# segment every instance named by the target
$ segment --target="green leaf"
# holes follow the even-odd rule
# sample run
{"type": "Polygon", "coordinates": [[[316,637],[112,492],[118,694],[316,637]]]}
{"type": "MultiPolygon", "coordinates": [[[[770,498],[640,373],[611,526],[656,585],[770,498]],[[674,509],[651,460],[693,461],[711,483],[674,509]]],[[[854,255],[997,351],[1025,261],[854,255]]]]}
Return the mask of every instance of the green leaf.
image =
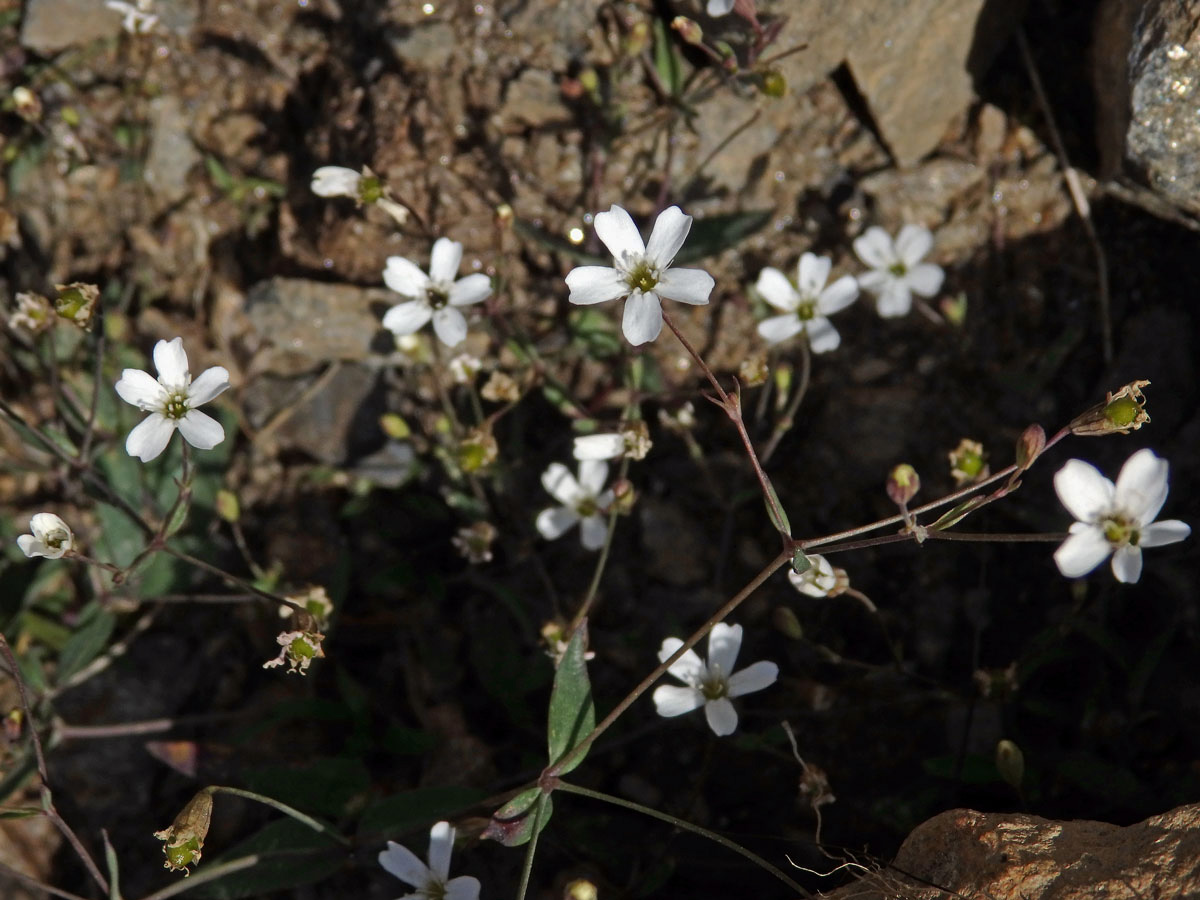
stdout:
{"type": "Polygon", "coordinates": [[[329,877],[342,869],[346,861],[346,852],[331,838],[292,819],[288,818],[270,823],[250,838],[219,857],[215,862],[225,862],[257,854],[272,854],[254,866],[192,889],[189,895],[207,900],[238,900],[249,897],[260,897],[269,893],[293,888],[329,877]]]}
{"type": "Polygon", "coordinates": [[[774,215],[773,210],[756,210],[714,216],[694,221],[686,243],[675,259],[675,265],[682,265],[698,261],[736,245],[768,224],[774,215]]]}
{"type": "Polygon", "coordinates": [[[63,682],[82,669],[104,650],[116,624],[115,615],[101,607],[97,601],[93,601],[84,608],[77,627],[66,642],[59,656],[58,681],[63,682]]]}
{"type": "Polygon", "coordinates": [[[486,798],[487,792],[482,790],[455,786],[441,786],[416,789],[385,797],[373,803],[363,814],[359,820],[357,834],[359,841],[375,839],[389,835],[398,835],[441,819],[449,818],[486,798]]]}
{"type": "Polygon", "coordinates": [[[795,574],[800,575],[812,568],[812,561],[797,547],[793,553],[791,564],[792,569],[795,574]]]}
{"type": "Polygon", "coordinates": [[[534,831],[534,821],[538,822],[538,833],[544,830],[551,817],[553,809],[552,797],[536,787],[521,793],[494,813],[491,821],[480,838],[495,840],[505,846],[512,847],[523,845],[532,838],[534,831]],[[538,811],[541,807],[540,819],[538,819],[538,811]]]}
{"type": "Polygon", "coordinates": [[[678,98],[682,92],[683,80],[680,60],[667,30],[666,22],[661,16],[654,20],[654,55],[655,69],[662,84],[672,98],[678,98]]]}
{"type": "Polygon", "coordinates": [[[767,496],[764,501],[769,516],[775,529],[789,539],[791,535],[790,522],[779,498],[770,480],[764,473],[763,478],[767,496]]]}
{"type": "MultiPolygon", "coordinates": [[[[595,712],[590,683],[586,667],[586,619],[575,630],[555,674],[549,710],[548,740],[549,760],[552,765],[556,763],[579,744],[595,728],[595,712]]],[[[587,757],[585,753],[557,772],[562,776],[575,768],[587,757]]]]}

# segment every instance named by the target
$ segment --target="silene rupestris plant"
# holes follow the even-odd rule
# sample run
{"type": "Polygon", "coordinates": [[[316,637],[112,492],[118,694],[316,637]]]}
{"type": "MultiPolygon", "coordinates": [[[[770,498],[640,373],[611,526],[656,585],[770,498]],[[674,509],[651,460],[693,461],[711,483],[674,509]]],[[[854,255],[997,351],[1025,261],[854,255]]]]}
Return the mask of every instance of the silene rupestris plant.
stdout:
{"type": "MultiPolygon", "coordinates": [[[[346,752],[326,768],[268,774],[247,787],[207,783],[195,741],[170,742],[172,767],[199,782],[182,808],[157,810],[155,860],[178,877],[142,898],[256,896],[325,880],[337,891],[348,872],[420,900],[526,897],[535,888],[539,845],[596,803],[697,835],[771,876],[783,896],[808,896],[783,852],[770,858],[677,813],[680,807],[719,807],[720,798],[661,808],[650,791],[603,792],[592,772],[614,747],[635,757],[655,740],[703,740],[706,768],[717,751],[769,752],[800,765],[800,793],[816,817],[835,799],[825,771],[801,757],[804,739],[766,705],[802,676],[787,660],[766,659],[770,637],[744,606],[773,583],[815,605],[855,601],[882,624],[877,605],[850,577],[861,551],[901,543],[950,554],[946,543],[1041,543],[1063,578],[1082,579],[1108,563],[1119,585],[1135,584],[1155,561],[1142,552],[1186,540],[1191,527],[1168,513],[1169,463],[1147,447],[1131,452],[1114,480],[1085,459],[1050,459],[1069,438],[1126,435],[1149,423],[1144,379],[1123,384],[1052,432],[1023,420],[995,426],[1019,435],[1011,451],[965,437],[926,482],[954,488],[927,500],[917,465],[893,459],[871,501],[889,513],[824,534],[800,534],[776,485],[780,446],[822,441],[819,419],[802,417],[814,368],[856,346],[865,328],[890,328],[940,294],[949,275],[934,261],[934,233],[920,222],[871,224],[836,247],[788,246],[786,256],[748,270],[744,283],[724,283],[708,271],[709,260],[764,224],[752,213],[694,220],[680,204],[695,194],[664,175],[656,197],[590,194],[570,242],[555,242],[507,204],[496,206],[490,250],[480,234],[445,234],[441,217],[359,160],[333,160],[302,176],[307,201],[350,221],[384,221],[404,250],[382,255],[372,273],[377,328],[353,350],[383,375],[385,411],[369,424],[387,459],[356,469],[331,465],[309,474],[346,492],[345,518],[360,514],[380,492],[398,503],[381,507],[443,538],[454,584],[480,590],[511,615],[523,632],[488,634],[479,677],[527,687],[516,699],[494,684],[488,696],[518,724],[496,741],[515,748],[486,791],[443,782],[392,790],[362,760],[430,754],[484,756],[457,721],[446,727],[445,746],[420,728],[379,727],[377,708],[421,707],[422,725],[461,715],[422,697],[418,651],[453,658],[444,630],[419,619],[374,617],[348,577],[323,585],[270,561],[273,534],[255,534],[236,477],[274,482],[262,448],[309,397],[300,397],[264,425],[245,414],[242,394],[257,371],[229,341],[210,348],[196,329],[137,329],[118,285],[61,284],[55,297],[16,293],[6,318],[16,366],[48,373],[40,403],[0,399],[0,416],[44,470],[44,503],[11,530],[9,562],[22,567],[23,601],[0,635],[0,660],[14,687],[4,792],[34,784],[38,804],[7,809],[12,817],[45,818],[75,855],[90,885],[62,890],[0,862],[0,877],[62,897],[122,896],[122,874],[151,856],[121,856],[105,835],[78,834],[63,815],[54,751],[63,742],[153,733],[156,723],[71,725],[58,712],[62,695],[119,666],[132,645],[188,604],[238,604],[227,628],[250,622],[255,675],[298,704],[316,680],[337,683],[338,703],[304,707],[306,729],[328,720],[346,752]],[[766,560],[739,590],[677,609],[650,639],[616,646],[604,595],[637,588],[622,569],[630,516],[666,494],[654,464],[695,472],[718,527],[731,531],[743,503],[762,528],[746,534],[747,558],[766,560]],[[971,530],[984,510],[1013,496],[1037,466],[1051,466],[1064,531],[1000,533],[971,530]],[[410,697],[378,696],[348,673],[344,626],[377,633],[391,627],[410,697]],[[755,310],[744,339],[758,342],[735,376],[696,335],[722,305],[755,310]],[[234,849],[220,823],[225,805],[251,803],[272,821],[234,849]],[[525,850],[506,864],[512,883],[450,872],[456,845],[455,871],[475,871],[482,841],[525,850]],[[554,252],[554,276],[532,290],[516,273],[536,253],[554,252]],[[525,575],[543,584],[552,616],[511,588],[525,575]],[[518,298],[533,293],[552,311],[531,315],[518,298]],[[722,428],[735,454],[708,452],[722,428]],[[581,591],[555,580],[579,566],[581,591]],[[674,364],[681,388],[664,375],[664,359],[674,364]],[[614,741],[616,723],[639,723],[614,741]]],[[[721,87],[773,97],[787,90],[764,53],[779,31],[749,0],[709,0],[704,9],[738,48],[681,16],[649,33],[629,33],[628,72],[650,60],[666,123],[688,120],[690,99],[721,87]],[[710,61],[704,78],[683,78],[681,43],[710,61]]],[[[383,590],[424,551],[389,545],[383,514],[343,557],[373,570],[357,584],[383,590]]],[[[155,40],[163,28],[151,2],[105,4],[123,17],[124,41],[155,40]]],[[[574,84],[600,132],[622,124],[594,70],[574,84]]],[[[997,775],[1022,791],[1025,757],[1012,739],[997,743],[997,775]]],[[[579,875],[562,891],[573,899],[597,896],[592,875],[579,875]]],[[[449,607],[446,584],[431,578],[413,593],[449,607]]],[[[988,693],[1015,690],[1013,673],[984,674],[988,693]]],[[[800,620],[785,612],[776,629],[800,635],[800,620]]],[[[335,380],[340,362],[313,381],[335,380]]]]}

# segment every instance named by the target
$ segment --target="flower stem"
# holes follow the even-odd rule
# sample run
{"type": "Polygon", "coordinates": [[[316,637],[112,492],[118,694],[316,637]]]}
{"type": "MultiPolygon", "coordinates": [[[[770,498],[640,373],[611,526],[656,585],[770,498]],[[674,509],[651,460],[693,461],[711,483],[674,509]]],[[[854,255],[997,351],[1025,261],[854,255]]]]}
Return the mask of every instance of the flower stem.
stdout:
{"type": "Polygon", "coordinates": [[[802,896],[807,897],[811,895],[781,870],[764,859],[741,845],[717,833],[658,810],[615,796],[559,781],[556,789],[567,793],[571,793],[616,805],[668,823],[706,838],[742,856],[774,876],[802,896]]]}
{"type": "Polygon", "coordinates": [[[312,829],[333,839],[344,846],[351,847],[351,841],[334,830],[329,826],[311,817],[288,805],[267,796],[244,790],[225,786],[211,786],[207,789],[214,794],[222,793],[240,797],[261,803],[279,811],[312,829]]]}
{"type": "Polygon", "coordinates": [[[811,376],[811,352],[807,332],[804,332],[803,339],[799,343],[801,355],[801,375],[798,387],[782,417],[778,420],[766,445],[759,456],[760,463],[765,466],[773,455],[782,439],[793,428],[795,416],[801,403],[807,392],[811,376]]]}
{"type": "Polygon", "coordinates": [[[541,822],[548,797],[547,793],[542,793],[537,798],[531,835],[523,864],[522,872],[516,900],[523,900],[526,896],[531,877],[532,869],[541,827],[541,822]]]}

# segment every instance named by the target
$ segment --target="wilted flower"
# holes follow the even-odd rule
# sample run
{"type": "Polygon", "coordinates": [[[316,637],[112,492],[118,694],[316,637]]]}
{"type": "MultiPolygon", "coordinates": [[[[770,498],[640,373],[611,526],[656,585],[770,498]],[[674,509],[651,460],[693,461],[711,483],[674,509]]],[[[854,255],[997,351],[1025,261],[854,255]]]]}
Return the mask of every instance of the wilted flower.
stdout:
{"type": "Polygon", "coordinates": [[[883,317],[896,317],[905,315],[911,310],[912,292],[924,297],[934,297],[942,287],[944,271],[936,264],[920,262],[932,248],[933,238],[931,232],[923,226],[909,224],[902,227],[894,243],[888,233],[882,227],[872,226],[852,242],[854,249],[860,260],[872,270],[857,277],[859,285],[877,296],[877,312],[883,317]]]}
{"type": "Polygon", "coordinates": [[[555,540],[576,524],[580,524],[582,545],[589,550],[599,550],[607,539],[608,527],[604,515],[614,498],[611,490],[602,490],[608,475],[608,464],[600,460],[583,460],[579,464],[578,479],[561,463],[552,463],[543,474],[541,479],[544,487],[562,506],[545,509],[538,514],[536,521],[537,531],[546,539],[555,540]]]}
{"type": "MultiPolygon", "coordinates": [[[[303,607],[307,614],[312,617],[316,627],[321,628],[327,625],[334,608],[325,588],[319,585],[312,586],[301,592],[287,595],[287,599],[303,607]]],[[[291,605],[281,604],[279,610],[280,616],[285,618],[291,616],[297,612],[291,605]]]]}
{"type": "Polygon", "coordinates": [[[54,324],[53,310],[48,299],[39,294],[30,292],[21,292],[16,294],[17,311],[9,317],[9,326],[15,328],[24,330],[34,335],[47,330],[54,324]]]}
{"type": "Polygon", "coordinates": [[[122,0],[106,0],[105,5],[108,9],[118,12],[123,16],[122,25],[123,30],[131,34],[143,34],[152,30],[158,21],[157,15],[152,14],[153,0],[136,0],[135,4],[122,0]]]}
{"type": "MultiPolygon", "coordinates": [[[[778,675],[778,667],[774,662],[760,661],[738,672],[732,672],[740,649],[743,631],[741,626],[718,623],[709,634],[707,665],[692,649],[687,651],[667,670],[671,675],[684,683],[686,687],[663,685],[656,688],[653,697],[658,714],[664,717],[678,716],[703,706],[708,724],[719,737],[731,734],[737,729],[738,716],[730,699],[763,689],[774,683],[778,675]]],[[[665,662],[684,644],[680,639],[672,637],[664,640],[658,655],[660,662],[665,662]]]]}
{"type": "Polygon", "coordinates": [[[55,285],[58,295],[54,301],[55,311],[58,316],[71,322],[88,332],[91,329],[96,306],[100,296],[99,286],[93,284],[78,282],[69,284],[55,285]]]}
{"type": "Polygon", "coordinates": [[[1141,389],[1151,383],[1147,380],[1136,380],[1123,386],[1115,393],[1109,392],[1105,401],[1094,406],[1079,415],[1069,423],[1070,431],[1077,436],[1103,436],[1115,433],[1127,434],[1151,420],[1145,409],[1146,400],[1141,389]]]}
{"type": "Polygon", "coordinates": [[[818,554],[809,554],[808,558],[812,566],[803,573],[798,574],[789,568],[788,578],[793,587],[805,595],[818,598],[835,597],[845,592],[849,586],[849,579],[844,569],[832,566],[825,557],[818,554]]]}
{"type": "Polygon", "coordinates": [[[627,297],[621,330],[634,347],[656,339],[662,328],[661,297],[695,305],[705,305],[715,284],[711,275],[700,269],[672,269],[671,264],[686,238],[693,220],[674,205],[659,214],[648,243],[644,243],[632,218],[624,208],[614,205],[610,209],[595,216],[595,232],[614,257],[614,267],[580,266],[568,273],[566,281],[570,289],[569,302],[580,305],[588,305],[627,297]]]}
{"type": "Polygon", "coordinates": [[[462,244],[443,237],[434,242],[431,253],[430,270],[428,275],[410,261],[401,257],[389,257],[382,278],[390,290],[413,299],[390,308],[384,316],[382,325],[398,337],[414,333],[432,319],[435,333],[446,346],[456,346],[465,339],[467,332],[466,320],[458,308],[484,301],[491,293],[491,282],[487,275],[478,272],[455,281],[463,251],[462,244]]]}
{"type": "Polygon", "coordinates": [[[64,520],[52,513],[37,513],[31,517],[29,526],[32,533],[18,536],[17,541],[19,547],[26,557],[43,557],[56,560],[75,549],[74,535],[64,520]]]}
{"type": "MultiPolygon", "coordinates": [[[[325,635],[315,630],[315,622],[311,616],[306,620],[310,630],[300,630],[282,633],[277,636],[276,641],[282,648],[278,657],[263,664],[263,668],[272,668],[287,664],[289,673],[305,675],[313,660],[324,656],[322,645],[325,635]]],[[[303,619],[306,614],[297,613],[297,619],[303,619]]]]}
{"type": "Polygon", "coordinates": [[[228,372],[224,367],[212,367],[206,370],[193,382],[189,371],[187,357],[182,345],[182,338],[177,337],[170,341],[158,340],[152,352],[158,375],[157,380],[144,371],[126,368],[114,388],[123,400],[151,414],[131,431],[126,442],[126,452],[146,463],[162,453],[176,428],[191,445],[204,450],[211,449],[224,440],[225,431],[219,422],[195,408],[215,398],[230,386],[228,372]]]}
{"type": "Polygon", "coordinates": [[[196,793],[177,816],[170,827],[154,833],[154,837],[165,842],[163,848],[166,858],[164,867],[174,871],[183,870],[185,877],[189,874],[189,866],[200,863],[203,845],[211,823],[213,788],[206,788],[196,793]]]}
{"type": "Polygon", "coordinates": [[[406,895],[400,900],[477,900],[481,887],[479,881],[471,876],[459,876],[450,880],[449,875],[450,860],[454,844],[455,830],[448,822],[442,821],[435,824],[431,830],[427,865],[406,848],[392,841],[378,856],[379,863],[386,871],[416,889],[414,893],[406,895]]]}
{"type": "Polygon", "coordinates": [[[1190,534],[1190,526],[1179,520],[1153,521],[1168,496],[1168,463],[1146,448],[1133,454],[1122,467],[1115,486],[1092,465],[1077,459],[1070,460],[1055,474],[1054,485],[1060,500],[1077,521],[1069,528],[1070,535],[1053,556],[1062,575],[1072,578],[1088,574],[1112,553],[1112,571],[1119,582],[1136,583],[1142,571],[1142,548],[1179,542],[1190,534]]]}
{"type": "Polygon", "coordinates": [[[476,564],[490,562],[493,557],[491,546],[497,536],[497,530],[491,523],[481,520],[459,529],[451,540],[453,546],[469,563],[476,564]]]}
{"type": "Polygon", "coordinates": [[[801,333],[806,333],[813,353],[833,351],[840,345],[840,336],[829,320],[829,316],[849,306],[859,296],[858,282],[847,274],[826,287],[832,264],[829,258],[804,253],[799,260],[797,286],[793,286],[782,272],[770,267],[763,269],[755,285],[756,289],[769,304],[786,313],[761,321],[758,326],[758,333],[771,344],[783,342],[801,333]]]}
{"type": "Polygon", "coordinates": [[[500,370],[494,370],[479,392],[482,397],[490,402],[516,403],[520,398],[520,387],[512,376],[500,370]]]}
{"type": "Polygon", "coordinates": [[[988,477],[990,471],[987,462],[987,455],[982,444],[973,440],[963,438],[955,449],[949,452],[948,457],[951,467],[951,475],[957,485],[961,486],[982,480],[988,477]]]}

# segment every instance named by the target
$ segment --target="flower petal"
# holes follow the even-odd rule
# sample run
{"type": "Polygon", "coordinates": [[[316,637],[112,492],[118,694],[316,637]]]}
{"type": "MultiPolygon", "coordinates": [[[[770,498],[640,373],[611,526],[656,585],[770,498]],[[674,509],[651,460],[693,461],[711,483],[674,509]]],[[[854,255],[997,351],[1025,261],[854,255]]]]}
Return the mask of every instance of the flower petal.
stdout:
{"type": "Polygon", "coordinates": [[[538,515],[535,522],[536,529],[541,536],[548,540],[555,540],[559,538],[579,521],[579,517],[573,508],[564,506],[544,509],[538,515]]]}
{"type": "Polygon", "coordinates": [[[587,550],[592,551],[600,550],[606,542],[608,534],[608,525],[604,517],[598,514],[583,518],[580,524],[581,530],[580,534],[583,547],[587,550]]]}
{"type": "Polygon", "coordinates": [[[799,293],[807,297],[815,297],[819,295],[827,282],[832,265],[831,259],[824,257],[819,257],[812,253],[808,252],[801,255],[798,265],[798,278],[797,282],[799,293]]]}
{"type": "Polygon", "coordinates": [[[637,346],[655,340],[660,334],[662,327],[662,314],[660,301],[656,294],[650,293],[635,292],[627,299],[623,313],[622,330],[630,345],[637,346]]]}
{"type": "Polygon", "coordinates": [[[656,688],[652,696],[658,714],[663,717],[673,717],[685,714],[699,707],[705,703],[705,699],[702,693],[695,688],[670,685],[662,685],[656,688]]]}
{"type": "Polygon", "coordinates": [[[145,371],[133,369],[125,369],[120,380],[115,384],[115,390],[124,401],[144,410],[152,410],[161,409],[165,401],[166,391],[160,383],[145,371]]]}
{"type": "Polygon", "coordinates": [[[481,888],[479,880],[471,876],[459,876],[446,882],[444,900],[478,900],[481,888]]]}
{"type": "Polygon", "coordinates": [[[944,280],[944,272],[941,267],[931,263],[920,263],[912,267],[904,277],[904,281],[912,291],[923,297],[934,297],[940,290],[944,280]]]}
{"type": "Polygon", "coordinates": [[[443,237],[434,242],[431,252],[429,275],[431,281],[441,284],[450,284],[456,276],[460,265],[463,252],[463,244],[443,237]]]}
{"type": "Polygon", "coordinates": [[[466,338],[468,327],[464,316],[458,309],[448,306],[433,312],[432,317],[434,330],[438,338],[448,347],[455,347],[466,338]]]}
{"type": "Polygon", "coordinates": [[[143,462],[148,462],[160,455],[167,445],[176,426],[175,420],[169,419],[157,412],[153,412],[131,430],[126,442],[126,450],[129,455],[139,458],[143,462]]]}
{"type": "Polygon", "coordinates": [[[38,513],[31,516],[29,528],[37,538],[44,541],[49,534],[63,532],[70,536],[71,532],[65,521],[55,514],[49,513],[38,513]]]}
{"type": "MultiPolygon", "coordinates": [[[[695,686],[701,683],[708,673],[706,666],[693,649],[689,649],[667,669],[670,675],[691,686],[695,686]]],[[[671,637],[664,639],[658,654],[659,661],[664,662],[672,656],[682,645],[683,641],[677,638],[671,637]]]]}
{"type": "Polygon", "coordinates": [[[450,860],[454,844],[455,830],[447,821],[440,821],[431,828],[428,861],[430,870],[439,880],[444,881],[448,880],[450,860]]]}
{"type": "Polygon", "coordinates": [[[856,278],[857,283],[861,289],[869,292],[877,296],[896,280],[891,274],[885,271],[872,270],[859,274],[856,278]]]}
{"type": "Polygon", "coordinates": [[[862,262],[870,268],[879,269],[886,269],[898,261],[891,237],[886,230],[878,226],[872,226],[854,240],[852,245],[856,254],[862,262]]]}
{"type": "Polygon", "coordinates": [[[1081,460],[1071,459],[1054,475],[1054,486],[1061,503],[1078,522],[1093,523],[1113,506],[1115,493],[1114,485],[1093,466],[1081,460]]]}
{"type": "Polygon", "coordinates": [[[705,708],[706,719],[713,732],[718,736],[728,736],[737,730],[738,716],[736,711],[729,699],[723,697],[706,703],[705,708]]]}
{"type": "Polygon", "coordinates": [[[1141,548],[1161,546],[1181,541],[1188,537],[1191,532],[1190,526],[1179,520],[1165,520],[1144,526],[1141,530],[1139,542],[1141,548]]]}
{"type": "Polygon", "coordinates": [[[594,221],[595,232],[618,263],[630,256],[642,257],[645,252],[645,246],[636,225],[628,212],[623,208],[614,204],[609,211],[596,214],[594,221]]]}
{"type": "Polygon", "coordinates": [[[734,4],[734,0],[708,0],[706,8],[706,11],[709,16],[714,18],[726,15],[733,9],[734,4]]]}
{"type": "Polygon", "coordinates": [[[406,883],[417,888],[422,888],[430,883],[432,874],[428,866],[409,850],[405,847],[392,841],[388,841],[387,849],[379,853],[378,858],[379,864],[389,873],[406,883]]]}
{"type": "Polygon", "coordinates": [[[574,438],[573,455],[576,460],[606,460],[613,459],[623,456],[625,451],[625,440],[622,434],[616,433],[608,433],[582,436],[574,438]]]}
{"type": "Polygon", "coordinates": [[[41,541],[31,534],[22,534],[16,539],[19,547],[23,554],[28,558],[40,557],[53,558],[58,558],[51,555],[54,551],[49,548],[41,541]]]}
{"type": "Polygon", "coordinates": [[[1111,567],[1114,575],[1118,582],[1125,583],[1135,583],[1139,580],[1143,565],[1143,561],[1141,548],[1130,545],[1126,545],[1117,549],[1113,556],[1111,567]]]}
{"type": "Polygon", "coordinates": [[[895,243],[895,251],[900,261],[904,263],[905,267],[911,269],[928,254],[933,245],[933,236],[929,229],[923,226],[914,224],[906,224],[901,229],[897,236],[895,243]]]}
{"type": "Polygon", "coordinates": [[[580,462],[578,480],[580,487],[589,495],[594,497],[600,493],[608,476],[609,468],[607,462],[599,459],[588,459],[580,462]]]}
{"type": "Polygon", "coordinates": [[[190,409],[177,423],[180,433],[191,445],[199,449],[206,450],[211,449],[221,443],[225,438],[225,432],[222,425],[216,420],[207,414],[196,409],[190,409]]]}
{"type": "Polygon", "coordinates": [[[757,332],[770,344],[777,344],[790,339],[803,330],[804,326],[798,316],[793,313],[788,313],[783,315],[772,317],[764,320],[757,325],[757,332]]]}
{"type": "Polygon", "coordinates": [[[402,336],[414,333],[422,327],[431,319],[433,314],[432,310],[424,300],[411,300],[392,307],[385,314],[382,321],[382,326],[397,336],[402,336]]]}
{"type": "Polygon", "coordinates": [[[840,345],[840,334],[827,318],[817,317],[808,322],[806,328],[811,347],[813,353],[821,353],[833,351],[840,345]]]}
{"type": "Polygon", "coordinates": [[[600,266],[579,266],[568,273],[565,280],[570,290],[568,302],[578,305],[589,305],[619,298],[628,294],[630,289],[624,276],[616,268],[600,266]]]}
{"type": "Polygon", "coordinates": [[[230,387],[228,371],[223,367],[218,366],[207,369],[192,382],[188,391],[188,402],[191,407],[202,405],[212,400],[230,387]]]}
{"type": "Polygon", "coordinates": [[[423,297],[430,282],[430,277],[416,265],[406,258],[396,256],[387,258],[385,269],[383,273],[383,281],[389,289],[406,297],[415,298],[423,297]]]}
{"type": "Polygon", "coordinates": [[[1168,494],[1169,463],[1157,456],[1149,448],[1138,451],[1129,457],[1119,473],[1114,491],[1115,507],[1139,524],[1150,523],[1161,509],[1168,494]]]}
{"type": "Polygon", "coordinates": [[[324,166],[317,169],[313,174],[311,182],[311,190],[319,196],[326,197],[344,196],[357,198],[359,189],[360,173],[346,167],[334,166],[324,166]]]}
{"type": "Polygon", "coordinates": [[[575,477],[566,466],[557,462],[550,464],[541,476],[541,482],[546,491],[553,497],[561,503],[568,506],[573,506],[583,497],[583,492],[575,477]]]}
{"type": "Polygon", "coordinates": [[[153,357],[160,383],[169,388],[182,388],[187,384],[189,377],[187,354],[183,347],[181,336],[168,341],[161,340],[156,343],[153,352],[153,357]]]}
{"type": "Polygon", "coordinates": [[[828,316],[836,313],[852,304],[859,294],[859,284],[853,276],[845,275],[838,279],[821,292],[818,299],[817,308],[822,315],[828,316]]]}
{"type": "Polygon", "coordinates": [[[492,293],[491,279],[484,273],[475,273],[458,280],[451,287],[449,293],[449,303],[453,306],[462,306],[474,304],[483,301],[492,293]]]}
{"type": "Polygon", "coordinates": [[[684,214],[678,206],[672,206],[662,211],[657,218],[646,246],[645,257],[651,264],[660,268],[668,268],[686,239],[693,221],[692,217],[684,214]]]}
{"type": "Polygon", "coordinates": [[[878,314],[884,318],[900,317],[908,314],[911,309],[911,291],[903,281],[892,279],[878,295],[876,305],[878,314]]]}
{"type": "Polygon", "coordinates": [[[778,665],[770,661],[759,661],[729,677],[728,682],[728,697],[736,697],[761,690],[773,684],[777,679],[779,670],[778,665]]]}
{"type": "Polygon", "coordinates": [[[679,302],[695,305],[706,305],[709,301],[709,297],[715,285],[713,277],[702,269],[679,269],[673,268],[662,272],[654,291],[661,296],[679,302]]]}
{"type": "Polygon", "coordinates": [[[754,287],[767,303],[783,312],[794,312],[797,308],[801,299],[796,290],[781,271],[772,267],[762,269],[754,287]]]}
{"type": "Polygon", "coordinates": [[[1112,547],[1099,527],[1088,527],[1073,532],[1054,553],[1054,560],[1062,575],[1069,578],[1077,578],[1087,574],[1097,567],[1112,552],[1112,547]]]}
{"type": "Polygon", "coordinates": [[[719,669],[721,675],[727,678],[733,671],[740,648],[743,635],[742,626],[719,623],[713,627],[709,635],[707,664],[710,672],[715,672],[719,669]]]}

